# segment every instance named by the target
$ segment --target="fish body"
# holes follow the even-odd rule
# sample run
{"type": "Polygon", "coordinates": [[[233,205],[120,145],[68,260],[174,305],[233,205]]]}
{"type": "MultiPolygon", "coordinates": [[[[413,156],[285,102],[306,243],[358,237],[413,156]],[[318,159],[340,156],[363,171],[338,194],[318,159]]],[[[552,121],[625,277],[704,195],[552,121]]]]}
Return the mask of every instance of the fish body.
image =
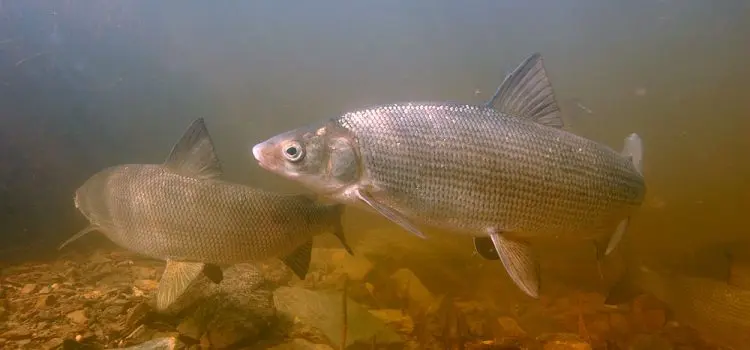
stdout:
{"type": "Polygon", "coordinates": [[[199,179],[183,175],[161,165],[130,164],[112,167],[97,173],[76,192],[77,207],[94,225],[117,245],[156,259],[223,264],[233,264],[284,256],[311,238],[314,233],[333,230],[339,219],[339,207],[316,204],[313,198],[303,195],[282,195],[224,181],[199,179]]]}
{"type": "Polygon", "coordinates": [[[485,258],[500,258],[515,283],[530,296],[538,297],[538,266],[530,248],[529,237],[591,239],[608,243],[599,250],[608,255],[622,237],[631,214],[643,201],[645,185],[641,170],[641,141],[635,133],[628,137],[622,152],[563,130],[563,123],[539,54],[533,54],[508,76],[490,101],[484,105],[437,102],[415,102],[391,104],[356,110],[322,122],[278,135],[254,146],[253,153],[259,164],[267,170],[295,180],[336,201],[370,208],[415,234],[423,237],[420,227],[425,225],[473,236],[476,250],[485,258]]]}
{"type": "Polygon", "coordinates": [[[673,313],[675,319],[695,329],[705,338],[715,343],[739,349],[745,349],[750,342],[750,289],[740,287],[729,281],[660,271],[657,272],[643,265],[626,273],[624,278],[615,285],[606,300],[606,304],[620,304],[630,300],[642,291],[648,292],[666,304],[673,313]]]}
{"type": "Polygon", "coordinates": [[[90,226],[64,243],[61,247],[93,230],[101,231],[113,242],[126,249],[154,258],[166,260],[167,264],[157,295],[157,305],[164,309],[178,297],[193,279],[202,272],[216,282],[221,281],[221,265],[260,261],[278,256],[303,279],[309,266],[313,235],[329,230],[343,239],[340,220],[342,205],[322,205],[307,195],[282,195],[220,180],[221,168],[203,119],[197,119],[175,146],[165,164],[129,164],[110,167],[93,175],[76,192],[74,202],[79,211],[89,220],[90,226]]]}

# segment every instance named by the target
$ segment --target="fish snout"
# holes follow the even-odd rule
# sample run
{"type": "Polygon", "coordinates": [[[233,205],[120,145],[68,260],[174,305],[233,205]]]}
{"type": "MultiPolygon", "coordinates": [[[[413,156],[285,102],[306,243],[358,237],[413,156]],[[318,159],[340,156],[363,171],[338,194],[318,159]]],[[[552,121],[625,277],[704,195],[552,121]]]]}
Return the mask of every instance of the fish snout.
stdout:
{"type": "Polygon", "coordinates": [[[258,163],[258,165],[267,170],[272,170],[276,168],[274,165],[277,157],[274,157],[273,152],[275,148],[267,142],[262,142],[257,144],[252,147],[252,153],[254,157],[258,163]]]}

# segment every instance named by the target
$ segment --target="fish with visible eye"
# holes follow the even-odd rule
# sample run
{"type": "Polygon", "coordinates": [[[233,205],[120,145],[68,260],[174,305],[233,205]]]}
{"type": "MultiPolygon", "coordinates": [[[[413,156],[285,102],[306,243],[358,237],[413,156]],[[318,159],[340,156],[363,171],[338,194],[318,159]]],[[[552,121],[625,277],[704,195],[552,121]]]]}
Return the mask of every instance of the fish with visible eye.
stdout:
{"type": "Polygon", "coordinates": [[[351,250],[345,241],[341,222],[343,204],[323,204],[307,194],[279,194],[225,181],[220,178],[223,172],[203,118],[194,121],[173,149],[165,164],[129,164],[110,167],[91,176],[75,193],[74,206],[89,220],[90,225],[63,243],[60,249],[91,231],[98,230],[119,246],[150,257],[165,260],[167,264],[157,290],[156,305],[161,311],[173,303],[202,272],[217,284],[223,278],[220,265],[259,261],[278,257],[302,280],[307,274],[310,262],[313,236],[326,231],[336,235],[350,254],[351,250]]]}
{"type": "Polygon", "coordinates": [[[618,152],[604,145],[563,130],[563,121],[540,54],[536,53],[524,60],[504,81],[486,104],[478,105],[447,102],[408,102],[382,105],[355,110],[334,118],[280,134],[253,146],[252,152],[259,165],[267,170],[300,183],[319,194],[339,202],[369,208],[414,234],[424,238],[423,227],[438,227],[473,237],[475,250],[486,259],[500,259],[513,281],[529,296],[538,297],[540,281],[537,262],[529,241],[533,238],[563,238],[592,240],[597,243],[599,259],[614,249],[627,229],[629,218],[644,200],[645,184],[642,174],[642,144],[637,134],[626,137],[623,150],[618,152]]]}

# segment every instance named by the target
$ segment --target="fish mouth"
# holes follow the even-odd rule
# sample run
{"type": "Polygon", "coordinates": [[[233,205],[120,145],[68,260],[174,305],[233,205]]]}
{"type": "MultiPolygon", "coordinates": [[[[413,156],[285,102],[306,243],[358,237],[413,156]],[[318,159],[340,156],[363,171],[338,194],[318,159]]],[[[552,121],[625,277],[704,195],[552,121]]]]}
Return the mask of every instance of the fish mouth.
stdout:
{"type": "Polygon", "coordinates": [[[257,162],[259,166],[269,171],[273,169],[267,164],[267,162],[265,161],[264,152],[265,147],[264,143],[260,143],[255,145],[252,147],[252,153],[257,162]]]}

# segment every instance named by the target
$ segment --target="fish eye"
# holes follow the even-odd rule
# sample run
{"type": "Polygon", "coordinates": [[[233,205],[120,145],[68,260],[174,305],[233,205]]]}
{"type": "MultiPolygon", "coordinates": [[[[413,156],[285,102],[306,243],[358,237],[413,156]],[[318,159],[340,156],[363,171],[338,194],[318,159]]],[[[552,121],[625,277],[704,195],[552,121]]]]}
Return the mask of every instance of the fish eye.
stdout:
{"type": "Polygon", "coordinates": [[[291,162],[297,162],[303,159],[305,154],[304,149],[298,142],[293,141],[283,146],[283,154],[285,158],[291,162]]]}

